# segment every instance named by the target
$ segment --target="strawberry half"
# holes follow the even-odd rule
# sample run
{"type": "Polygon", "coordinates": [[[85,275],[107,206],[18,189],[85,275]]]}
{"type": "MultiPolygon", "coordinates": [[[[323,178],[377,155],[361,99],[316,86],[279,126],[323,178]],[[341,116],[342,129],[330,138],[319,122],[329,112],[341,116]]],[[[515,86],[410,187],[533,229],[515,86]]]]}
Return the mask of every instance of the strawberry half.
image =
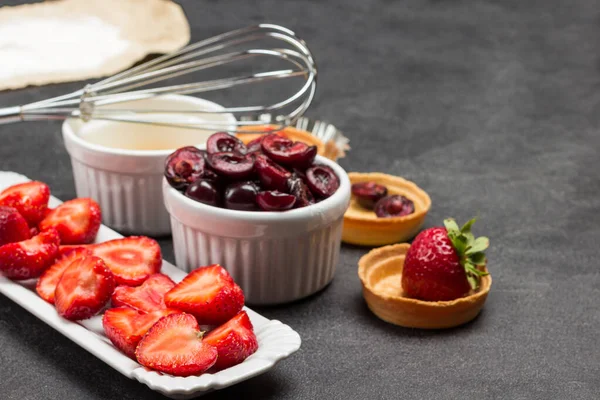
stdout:
{"type": "Polygon", "coordinates": [[[54,305],[54,296],[57,285],[65,270],[76,260],[83,257],[91,255],[90,250],[83,248],[78,248],[73,250],[66,255],[57,257],[56,262],[41,275],[36,286],[36,291],[41,298],[54,305]]]}
{"type": "Polygon", "coordinates": [[[460,229],[453,219],[445,219],[445,227],[436,227],[427,229],[418,234],[411,245],[406,255],[403,268],[401,281],[402,287],[406,295],[413,298],[429,301],[447,301],[459,298],[478,288],[481,277],[488,274],[485,269],[486,261],[484,251],[489,245],[489,239],[485,237],[475,238],[471,232],[471,227],[475,220],[470,220],[460,229]]]}
{"type": "Polygon", "coordinates": [[[95,256],[102,258],[115,277],[117,284],[121,285],[136,286],[140,285],[151,275],[159,272],[162,264],[162,257],[159,244],[154,240],[150,238],[141,236],[133,236],[131,237],[112,240],[92,246],[92,251],[95,256]]]}
{"type": "Polygon", "coordinates": [[[167,308],[164,302],[164,294],[174,287],[175,283],[167,276],[159,273],[150,276],[141,286],[135,287],[126,286],[126,285],[119,286],[115,289],[111,298],[112,304],[116,307],[127,306],[140,311],[149,312],[167,308]]]}
{"type": "Polygon", "coordinates": [[[59,236],[55,230],[49,230],[29,239],[15,243],[10,243],[0,247],[0,270],[6,277],[17,280],[23,280],[38,277],[48,268],[53,264],[58,254],[59,236]]]}
{"type": "Polygon", "coordinates": [[[211,266],[201,267],[191,272],[179,283],[164,296],[164,300],[167,307],[179,309],[194,315],[202,325],[219,325],[229,320],[241,310],[244,304],[244,293],[222,266],[216,264],[211,266]]]}
{"type": "Polygon", "coordinates": [[[258,342],[253,330],[252,324],[246,312],[242,311],[226,323],[211,331],[204,337],[204,342],[217,347],[218,355],[217,361],[213,367],[217,370],[221,370],[241,363],[258,349],[258,342]]]}
{"type": "Polygon", "coordinates": [[[55,305],[58,312],[62,317],[71,320],[78,320],[90,318],[103,308],[110,298],[115,286],[113,275],[100,258],[92,256],[75,259],[64,271],[56,287],[55,294],[55,305]]]}
{"type": "Polygon", "coordinates": [[[217,359],[218,353],[216,348],[202,341],[202,335],[197,320],[190,314],[171,314],[160,319],[146,334],[139,343],[135,352],[138,362],[146,367],[176,376],[200,375],[214,365],[217,359]]]}
{"type": "Polygon", "coordinates": [[[166,309],[154,311],[150,313],[142,312],[126,307],[108,309],[104,314],[102,321],[104,330],[107,336],[116,347],[132,359],[135,359],[135,350],[139,342],[142,338],[155,323],[164,316],[178,312],[178,311],[166,309]]]}
{"type": "Polygon", "coordinates": [[[0,193],[0,206],[7,206],[16,208],[19,213],[26,219],[30,227],[36,226],[44,217],[47,210],[48,203],[50,196],[50,189],[46,184],[36,181],[32,181],[11,186],[0,193]]]}
{"type": "Polygon", "coordinates": [[[26,220],[24,218],[14,207],[0,206],[0,245],[22,241],[30,238],[30,230],[26,220]]]}
{"type": "Polygon", "coordinates": [[[89,198],[77,198],[64,203],[49,212],[39,224],[39,227],[42,231],[50,228],[54,228],[59,232],[61,239],[61,244],[85,244],[93,242],[101,224],[101,211],[99,205],[93,200],[89,198]]]}

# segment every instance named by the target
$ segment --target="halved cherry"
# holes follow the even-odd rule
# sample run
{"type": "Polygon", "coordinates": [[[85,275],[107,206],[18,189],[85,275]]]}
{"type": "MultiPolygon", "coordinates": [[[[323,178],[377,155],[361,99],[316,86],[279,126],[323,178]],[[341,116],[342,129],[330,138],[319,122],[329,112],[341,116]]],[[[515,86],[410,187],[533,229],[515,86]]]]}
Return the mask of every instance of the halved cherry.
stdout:
{"type": "Polygon", "coordinates": [[[257,194],[256,200],[261,209],[265,211],[285,211],[291,209],[294,205],[296,201],[296,197],[293,195],[276,191],[264,191],[257,194]]]}
{"type": "Polygon", "coordinates": [[[301,168],[305,168],[312,164],[317,154],[317,146],[309,146],[302,142],[294,142],[289,139],[276,134],[269,134],[264,137],[262,143],[262,148],[263,152],[276,162],[280,163],[287,166],[291,166],[301,168]]]}
{"type": "Polygon", "coordinates": [[[262,151],[262,142],[264,138],[264,135],[262,135],[257,138],[251,141],[246,145],[247,149],[247,153],[261,153],[262,151]]]}
{"type": "Polygon", "coordinates": [[[390,195],[392,196],[387,196],[379,200],[375,205],[374,210],[377,216],[381,218],[392,217],[397,217],[411,214],[415,211],[414,204],[411,200],[401,195],[390,195]]]}
{"type": "Polygon", "coordinates": [[[209,154],[208,161],[212,169],[218,174],[231,179],[240,180],[245,178],[251,175],[254,169],[254,159],[253,155],[242,155],[231,152],[221,152],[219,153],[209,154]]]}
{"type": "Polygon", "coordinates": [[[296,176],[292,176],[288,181],[288,192],[296,197],[295,207],[298,208],[304,207],[315,203],[314,197],[311,191],[300,177],[296,176]]]}
{"type": "Polygon", "coordinates": [[[388,192],[387,188],[383,185],[372,182],[359,182],[352,185],[351,189],[353,194],[356,198],[357,202],[362,206],[368,209],[372,209],[377,201],[386,196],[388,192]]]}
{"type": "Polygon", "coordinates": [[[267,157],[261,154],[256,156],[255,167],[262,184],[266,189],[282,191],[286,191],[287,187],[287,182],[292,174],[288,171],[271,160],[267,157]]]}
{"type": "Polygon", "coordinates": [[[209,137],[206,144],[208,155],[212,154],[226,152],[232,152],[240,154],[246,154],[247,149],[243,142],[239,139],[237,137],[233,136],[226,132],[217,132],[209,137]]]}
{"type": "Polygon", "coordinates": [[[165,177],[171,186],[178,190],[184,190],[193,182],[203,175],[205,168],[205,160],[204,151],[198,149],[192,146],[186,146],[177,150],[167,157],[165,161],[165,177]]]}
{"type": "Polygon", "coordinates": [[[339,188],[340,182],[338,177],[330,167],[323,165],[318,165],[308,169],[306,172],[308,186],[312,190],[314,194],[322,198],[327,198],[334,194],[337,190],[339,188]]]}
{"type": "Polygon", "coordinates": [[[250,180],[245,182],[238,182],[230,184],[225,190],[224,197],[224,203],[226,208],[230,209],[246,211],[257,211],[256,197],[259,191],[258,185],[250,180]]]}

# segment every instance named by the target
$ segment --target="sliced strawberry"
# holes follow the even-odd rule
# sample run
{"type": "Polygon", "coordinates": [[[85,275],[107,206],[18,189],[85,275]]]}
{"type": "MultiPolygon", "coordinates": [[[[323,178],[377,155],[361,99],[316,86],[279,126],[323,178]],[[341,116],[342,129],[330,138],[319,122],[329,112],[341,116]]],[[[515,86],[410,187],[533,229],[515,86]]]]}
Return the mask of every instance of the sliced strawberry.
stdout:
{"type": "Polygon", "coordinates": [[[110,298],[115,286],[113,275],[100,258],[92,256],[75,259],[64,271],[56,287],[55,294],[55,305],[58,312],[62,317],[71,320],[78,320],[90,318],[103,308],[110,298]]]}
{"type": "Polygon", "coordinates": [[[89,249],[81,248],[73,249],[73,250],[66,255],[57,257],[56,262],[41,275],[36,286],[36,291],[38,295],[48,302],[54,305],[54,296],[56,287],[65,270],[76,260],[83,257],[91,255],[91,251],[89,249]]]}
{"type": "Polygon", "coordinates": [[[59,232],[62,244],[85,244],[93,242],[96,237],[98,231],[101,223],[101,211],[99,205],[93,200],[89,198],[78,198],[63,203],[55,209],[51,210],[39,224],[40,230],[45,230],[51,227],[55,228],[59,232]]]}
{"type": "Polygon", "coordinates": [[[53,264],[58,254],[59,236],[55,230],[49,230],[29,239],[15,243],[10,243],[0,247],[0,270],[6,277],[17,280],[21,280],[35,278],[39,276],[48,268],[53,264]]]}
{"type": "Polygon", "coordinates": [[[159,272],[162,264],[162,257],[160,247],[156,241],[150,238],[141,236],[133,236],[128,238],[116,239],[92,246],[92,251],[95,256],[102,258],[115,277],[117,284],[122,285],[137,286],[141,284],[151,275],[159,272]]]}
{"type": "Polygon", "coordinates": [[[239,364],[252,354],[258,349],[258,342],[253,330],[252,324],[246,312],[242,311],[224,324],[209,332],[204,338],[204,342],[216,347],[218,352],[218,358],[214,368],[220,370],[239,364]]]}
{"type": "Polygon", "coordinates": [[[244,293],[222,266],[216,264],[205,267],[201,267],[191,272],[178,284],[163,296],[167,307],[183,310],[196,316],[201,325],[219,325],[229,320],[241,310],[244,304],[244,293]]]}
{"type": "Polygon", "coordinates": [[[164,302],[164,294],[174,287],[175,283],[167,276],[159,273],[150,276],[141,286],[135,287],[126,286],[126,285],[119,286],[115,289],[111,298],[112,305],[116,307],[127,306],[140,311],[149,312],[167,308],[164,302]]]}
{"type": "Polygon", "coordinates": [[[13,207],[17,209],[20,214],[26,219],[30,227],[36,226],[44,218],[47,208],[50,195],[50,189],[46,184],[36,181],[33,181],[11,186],[0,193],[0,205],[13,207]]]}
{"type": "Polygon", "coordinates": [[[202,333],[196,319],[191,315],[181,313],[168,315],[159,320],[146,334],[139,343],[135,352],[138,362],[146,367],[177,376],[200,375],[214,365],[217,359],[218,353],[216,348],[202,341],[202,333]]]}
{"type": "Polygon", "coordinates": [[[81,244],[83,245],[60,245],[59,248],[59,256],[64,256],[75,250],[82,249],[91,249],[91,245],[85,245],[81,244]]]}
{"type": "Polygon", "coordinates": [[[179,311],[167,309],[159,310],[148,313],[143,312],[126,307],[108,309],[104,314],[102,321],[105,332],[107,336],[116,347],[128,356],[135,360],[135,350],[139,342],[148,331],[158,320],[167,315],[175,313],[179,313],[179,311]]]}
{"type": "Polygon", "coordinates": [[[30,231],[27,222],[15,207],[0,206],[0,246],[10,243],[19,242],[30,238],[30,231]]]}

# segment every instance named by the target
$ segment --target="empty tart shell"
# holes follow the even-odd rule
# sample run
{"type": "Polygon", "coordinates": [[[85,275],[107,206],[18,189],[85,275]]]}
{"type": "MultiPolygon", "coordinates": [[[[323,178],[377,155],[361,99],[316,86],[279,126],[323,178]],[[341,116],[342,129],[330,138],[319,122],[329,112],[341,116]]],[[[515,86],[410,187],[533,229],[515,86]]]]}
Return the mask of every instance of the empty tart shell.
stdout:
{"type": "MultiPolygon", "coordinates": [[[[276,130],[278,127],[274,125],[253,125],[249,126],[242,126],[239,130],[248,131],[263,131],[271,129],[277,134],[286,137],[291,140],[305,143],[309,145],[316,145],[318,154],[334,161],[336,161],[339,155],[339,151],[333,142],[325,144],[323,141],[309,132],[292,127],[286,127],[280,130],[276,130]]],[[[237,133],[236,136],[245,144],[247,144],[251,141],[258,138],[264,134],[262,133],[237,133]]]]}
{"type": "Polygon", "coordinates": [[[407,244],[398,244],[374,249],[360,259],[358,272],[363,288],[363,295],[370,310],[381,319],[387,322],[404,327],[428,329],[438,329],[456,327],[474,319],[480,312],[485,302],[491,286],[492,280],[490,275],[482,277],[478,290],[465,297],[449,301],[425,301],[404,297],[401,284],[402,271],[406,254],[411,245],[407,244]]]}
{"type": "Polygon", "coordinates": [[[368,246],[379,246],[406,241],[416,235],[423,224],[427,213],[431,206],[431,200],[428,194],[414,183],[397,176],[380,173],[361,173],[353,172],[348,174],[352,184],[360,182],[375,182],[387,187],[389,195],[402,195],[414,202],[415,211],[411,214],[398,217],[378,218],[374,211],[361,207],[353,196],[344,217],[342,240],[347,243],[368,246]]]}

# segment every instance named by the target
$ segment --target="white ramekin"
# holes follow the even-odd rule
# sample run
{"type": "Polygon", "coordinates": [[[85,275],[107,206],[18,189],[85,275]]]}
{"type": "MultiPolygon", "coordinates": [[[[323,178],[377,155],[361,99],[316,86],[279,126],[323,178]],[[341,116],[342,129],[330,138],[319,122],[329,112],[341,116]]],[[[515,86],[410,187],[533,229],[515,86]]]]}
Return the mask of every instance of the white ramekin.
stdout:
{"type": "MultiPolygon", "coordinates": [[[[111,148],[88,142],[79,136],[79,132],[86,123],[78,119],[69,119],[64,122],[62,128],[64,142],[71,159],[77,197],[91,197],[99,203],[102,211],[104,224],[123,233],[155,236],[168,235],[170,231],[169,215],[165,209],[162,194],[161,184],[164,171],[164,160],[176,149],[164,150],[132,150],[111,148]]],[[[185,110],[201,109],[213,111],[222,110],[221,106],[209,101],[189,96],[173,95],[166,95],[136,102],[136,107],[180,109],[185,110]]],[[[232,114],[220,114],[221,121],[230,124],[236,122],[232,114]]],[[[200,143],[188,143],[203,148],[205,140],[200,143]]],[[[106,124],[107,130],[111,124],[106,124]]]]}
{"type": "Polygon", "coordinates": [[[190,271],[200,266],[218,263],[225,267],[244,291],[247,303],[257,305],[278,304],[293,301],[310,295],[325,287],[334,277],[340,251],[343,216],[350,200],[350,181],[345,171],[338,164],[318,155],[316,163],[330,166],[340,179],[340,187],[330,198],[310,206],[283,212],[248,212],[217,208],[200,203],[188,198],[170,186],[164,178],[163,183],[163,195],[166,207],[171,217],[171,222],[176,265],[185,271],[190,271]]]}

